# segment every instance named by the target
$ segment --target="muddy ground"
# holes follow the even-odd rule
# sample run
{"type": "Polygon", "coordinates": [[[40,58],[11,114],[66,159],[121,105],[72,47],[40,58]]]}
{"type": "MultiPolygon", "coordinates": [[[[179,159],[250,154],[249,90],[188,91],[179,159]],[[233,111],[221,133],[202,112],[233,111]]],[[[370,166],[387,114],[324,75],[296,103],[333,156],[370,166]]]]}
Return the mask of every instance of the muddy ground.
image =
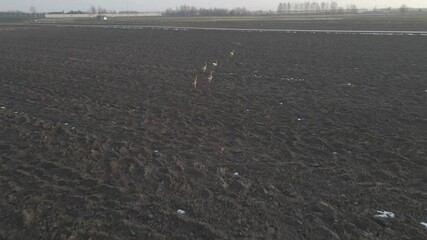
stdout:
{"type": "Polygon", "coordinates": [[[427,229],[420,222],[427,222],[427,136],[427,36],[392,36],[228,32],[101,29],[62,27],[0,27],[0,28],[0,239],[306,239],[427,239],[427,229]],[[211,63],[217,59],[219,63],[210,86],[199,69],[206,62],[211,63]],[[377,210],[392,211],[396,218],[384,219],[374,217],[377,210]],[[192,88],[192,76],[198,73],[198,88],[192,88]],[[231,49],[236,50],[234,59],[228,55],[231,49]],[[184,210],[186,214],[177,214],[178,209],[184,210]]]}

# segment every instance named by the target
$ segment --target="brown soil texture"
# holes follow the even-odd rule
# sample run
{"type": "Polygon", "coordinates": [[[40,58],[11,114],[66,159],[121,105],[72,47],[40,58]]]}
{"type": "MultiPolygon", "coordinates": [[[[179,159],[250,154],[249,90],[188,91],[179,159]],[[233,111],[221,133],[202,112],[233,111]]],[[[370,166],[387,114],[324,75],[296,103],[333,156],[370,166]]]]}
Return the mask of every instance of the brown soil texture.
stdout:
{"type": "Polygon", "coordinates": [[[419,223],[427,221],[427,106],[427,38],[423,36],[382,36],[297,33],[264,33],[250,32],[135,30],[61,27],[14,27],[0,33],[0,116],[0,239],[317,239],[427,239],[427,229],[419,223]],[[220,61],[209,86],[206,74],[199,73],[197,89],[192,88],[192,78],[204,62],[220,61]],[[386,210],[397,214],[393,219],[374,218],[377,210],[386,210]],[[231,49],[235,49],[235,58],[227,57],[231,49]],[[177,213],[178,208],[186,211],[183,215],[177,213]]]}

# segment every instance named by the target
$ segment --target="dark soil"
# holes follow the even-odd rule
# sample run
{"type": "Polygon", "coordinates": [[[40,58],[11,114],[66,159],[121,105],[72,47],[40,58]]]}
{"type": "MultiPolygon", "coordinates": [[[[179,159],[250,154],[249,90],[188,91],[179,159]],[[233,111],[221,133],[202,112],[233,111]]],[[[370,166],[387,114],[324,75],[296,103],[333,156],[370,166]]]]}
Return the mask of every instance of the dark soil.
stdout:
{"type": "Polygon", "coordinates": [[[0,239],[325,239],[427,239],[427,229],[419,223],[427,221],[427,48],[425,36],[380,36],[360,35],[260,33],[237,32],[98,29],[62,27],[0,27],[0,108],[0,163],[0,239]],[[199,73],[198,89],[191,88],[192,78],[204,62],[220,61],[211,85],[206,82],[207,75],[199,73]],[[375,218],[376,210],[386,210],[397,214],[394,219],[375,218]],[[234,59],[227,56],[231,49],[236,49],[234,59]],[[178,209],[186,210],[184,215],[177,214],[178,209]]]}

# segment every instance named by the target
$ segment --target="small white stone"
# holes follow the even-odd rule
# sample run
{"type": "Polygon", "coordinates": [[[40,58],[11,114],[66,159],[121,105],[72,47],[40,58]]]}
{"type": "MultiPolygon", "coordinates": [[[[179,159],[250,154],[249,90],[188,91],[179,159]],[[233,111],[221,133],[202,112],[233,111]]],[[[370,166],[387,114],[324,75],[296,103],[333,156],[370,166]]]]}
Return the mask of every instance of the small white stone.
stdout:
{"type": "Polygon", "coordinates": [[[160,151],[158,150],[154,150],[154,153],[158,153],[160,151]]]}
{"type": "Polygon", "coordinates": [[[285,103],[281,102],[280,101],[280,105],[283,105],[285,103]]]}
{"type": "MultiPolygon", "coordinates": [[[[5,108],[6,107],[2,107],[0,108],[4,110],[5,108]]],[[[426,91],[427,91],[427,90],[426,89],[426,91]]]]}
{"type": "Polygon", "coordinates": [[[16,111],[13,113],[18,114],[18,112],[16,111]]]}
{"type": "Polygon", "coordinates": [[[387,211],[377,211],[378,214],[374,215],[374,217],[383,218],[394,218],[395,216],[395,214],[391,212],[387,211]]]}
{"type": "Polygon", "coordinates": [[[77,128],[75,127],[70,128],[73,130],[77,128]]]}
{"type": "Polygon", "coordinates": [[[421,226],[422,225],[427,228],[427,223],[425,222],[421,222],[421,226]]]}
{"type": "Polygon", "coordinates": [[[64,123],[65,126],[68,126],[70,124],[68,123],[64,123]]]}
{"type": "Polygon", "coordinates": [[[351,83],[347,83],[348,87],[349,86],[353,85],[351,83]]]}
{"type": "Polygon", "coordinates": [[[238,172],[234,172],[233,175],[235,176],[239,176],[239,173],[238,172]]]}
{"type": "Polygon", "coordinates": [[[303,120],[299,118],[296,120],[300,121],[303,120]]]}
{"type": "Polygon", "coordinates": [[[335,155],[339,154],[337,152],[333,152],[334,156],[335,155]]]}
{"type": "Polygon", "coordinates": [[[187,212],[183,211],[185,210],[179,209],[177,211],[178,214],[183,215],[187,212]]]}

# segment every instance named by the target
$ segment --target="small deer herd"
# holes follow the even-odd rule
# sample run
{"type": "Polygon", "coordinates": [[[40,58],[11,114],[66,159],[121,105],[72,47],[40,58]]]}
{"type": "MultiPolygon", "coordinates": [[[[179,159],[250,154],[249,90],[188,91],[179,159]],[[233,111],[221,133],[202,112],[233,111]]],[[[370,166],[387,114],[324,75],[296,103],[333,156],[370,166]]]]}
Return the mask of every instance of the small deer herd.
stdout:
{"type": "MultiPolygon", "coordinates": [[[[214,71],[219,65],[218,60],[215,60],[215,61],[209,64],[207,63],[205,63],[201,66],[200,71],[199,71],[193,75],[192,82],[192,86],[193,88],[197,88],[197,86],[199,74],[202,74],[202,76],[206,76],[206,72],[207,74],[207,83],[210,84],[212,83],[214,71]]],[[[229,56],[230,59],[234,59],[235,54],[235,50],[234,49],[230,51],[228,56],[229,56]]]]}

